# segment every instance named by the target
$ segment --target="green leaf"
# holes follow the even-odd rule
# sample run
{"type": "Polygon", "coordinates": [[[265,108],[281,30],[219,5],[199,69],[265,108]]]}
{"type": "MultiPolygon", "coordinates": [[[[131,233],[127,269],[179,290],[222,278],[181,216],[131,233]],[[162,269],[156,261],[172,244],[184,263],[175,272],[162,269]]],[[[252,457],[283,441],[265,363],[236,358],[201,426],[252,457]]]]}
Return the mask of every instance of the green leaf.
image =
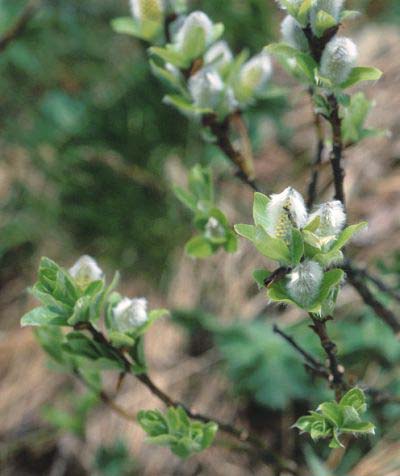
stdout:
{"type": "Polygon", "coordinates": [[[315,416],[308,415],[307,416],[303,416],[299,418],[295,424],[294,423],[293,427],[297,428],[302,432],[310,432],[313,424],[316,420],[315,416]]]}
{"type": "Polygon", "coordinates": [[[334,243],[330,250],[328,251],[333,252],[340,251],[350,240],[355,234],[363,229],[368,226],[368,222],[361,222],[361,223],[349,226],[344,229],[340,234],[338,238],[334,243]]]}
{"type": "Polygon", "coordinates": [[[263,269],[258,269],[260,270],[255,270],[253,273],[253,277],[256,282],[258,285],[259,289],[263,289],[265,286],[264,282],[271,274],[272,273],[267,270],[263,269]]]}
{"type": "Polygon", "coordinates": [[[343,89],[353,86],[363,81],[376,81],[380,79],[382,75],[382,71],[377,68],[371,67],[356,67],[352,69],[352,70],[349,76],[346,81],[339,86],[343,89]]]}
{"type": "Polygon", "coordinates": [[[188,100],[182,96],[178,95],[166,95],[163,99],[164,104],[169,105],[174,107],[183,114],[188,115],[201,115],[213,113],[212,109],[205,108],[201,108],[193,104],[188,100]]]}
{"type": "Polygon", "coordinates": [[[159,47],[152,47],[149,49],[149,53],[159,58],[165,62],[173,65],[180,69],[187,69],[190,65],[190,61],[185,58],[182,52],[177,51],[170,46],[165,48],[159,47]]]}
{"type": "Polygon", "coordinates": [[[252,225],[242,224],[236,224],[235,226],[234,224],[234,229],[237,234],[251,241],[252,242],[254,242],[256,234],[256,227],[252,225]]]}
{"type": "Polygon", "coordinates": [[[315,80],[315,72],[317,68],[317,64],[309,54],[300,51],[286,44],[282,43],[276,43],[266,46],[266,51],[277,57],[285,60],[289,60],[294,59],[302,72],[307,79],[310,83],[314,84],[315,80]]]}
{"type": "Polygon", "coordinates": [[[358,11],[352,10],[344,10],[343,12],[342,10],[340,17],[340,21],[341,23],[344,21],[348,20],[352,20],[360,16],[362,14],[358,11]]]}
{"type": "Polygon", "coordinates": [[[142,39],[149,41],[153,39],[160,31],[160,23],[155,21],[149,20],[142,20],[140,21],[131,17],[121,17],[111,20],[111,26],[114,31],[120,34],[127,34],[142,39]]]}
{"type": "Polygon", "coordinates": [[[317,215],[313,220],[306,225],[303,230],[308,231],[312,233],[316,231],[319,227],[321,222],[321,220],[320,216],[317,215]]]}
{"type": "Polygon", "coordinates": [[[310,312],[314,312],[315,307],[319,308],[322,303],[327,299],[332,289],[340,284],[344,277],[344,272],[340,269],[333,269],[324,273],[324,276],[321,285],[320,291],[315,303],[312,306],[310,312]]]}
{"type": "Polygon", "coordinates": [[[212,172],[210,167],[204,167],[197,165],[190,170],[188,182],[190,191],[195,195],[200,203],[197,204],[198,208],[202,205],[203,202],[210,203],[214,203],[214,198],[213,181],[212,172]]]}
{"type": "Polygon", "coordinates": [[[230,229],[227,236],[227,239],[224,245],[224,249],[229,253],[235,253],[237,250],[238,245],[238,241],[236,236],[230,229]]]}
{"type": "Polygon", "coordinates": [[[187,92],[179,74],[178,76],[169,70],[165,68],[158,66],[155,61],[150,59],[149,64],[150,62],[150,67],[153,74],[159,79],[164,82],[169,86],[178,91],[183,96],[187,95],[187,92]]]}
{"type": "Polygon", "coordinates": [[[317,409],[318,413],[319,411],[325,417],[334,425],[339,428],[343,421],[343,417],[341,407],[335,402],[323,402],[317,409]]]}
{"type": "Polygon", "coordinates": [[[322,37],[326,30],[332,28],[337,25],[336,19],[326,12],[322,10],[320,10],[317,14],[315,24],[315,29],[317,37],[322,37]]]}
{"type": "Polygon", "coordinates": [[[358,388],[351,388],[342,398],[339,404],[342,406],[351,406],[355,408],[358,413],[364,413],[366,409],[366,401],[364,392],[358,388]]]}
{"type": "Polygon", "coordinates": [[[178,186],[174,186],[173,188],[173,192],[180,202],[190,209],[195,212],[197,211],[197,200],[195,196],[178,186]]]}
{"type": "Polygon", "coordinates": [[[355,422],[353,423],[344,425],[341,429],[342,432],[358,434],[375,434],[375,425],[369,422],[355,422]]]}
{"type": "Polygon", "coordinates": [[[279,261],[280,263],[287,264],[290,262],[290,252],[288,247],[283,240],[274,238],[267,234],[261,226],[257,226],[255,230],[255,234],[253,242],[259,252],[265,256],[273,260],[279,261]]]}
{"type": "Polygon", "coordinates": [[[309,14],[314,2],[314,0],[304,0],[301,5],[297,12],[296,19],[300,24],[302,27],[306,27],[306,26],[308,22],[309,14]]]}
{"type": "Polygon", "coordinates": [[[205,237],[201,236],[195,236],[186,243],[185,248],[185,253],[194,258],[199,258],[201,259],[209,257],[214,254],[215,250],[213,246],[205,237]]]}
{"type": "Polygon", "coordinates": [[[292,228],[292,233],[290,245],[289,250],[290,248],[290,260],[292,266],[297,266],[300,262],[304,254],[304,242],[302,233],[296,228],[292,228]]]}
{"type": "Polygon", "coordinates": [[[270,200],[267,196],[258,192],[254,192],[253,213],[253,217],[255,225],[259,225],[263,227],[267,232],[268,226],[267,206],[270,200]]]}
{"type": "Polygon", "coordinates": [[[38,307],[25,314],[21,319],[21,327],[30,326],[67,326],[68,317],[59,314],[48,307],[38,307]]]}

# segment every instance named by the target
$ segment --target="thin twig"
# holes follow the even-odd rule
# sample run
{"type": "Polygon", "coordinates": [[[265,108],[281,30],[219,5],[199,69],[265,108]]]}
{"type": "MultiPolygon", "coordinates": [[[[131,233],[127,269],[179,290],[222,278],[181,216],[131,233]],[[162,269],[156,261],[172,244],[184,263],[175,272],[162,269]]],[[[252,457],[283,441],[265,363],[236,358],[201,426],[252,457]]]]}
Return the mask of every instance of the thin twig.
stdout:
{"type": "Polygon", "coordinates": [[[331,107],[331,112],[329,119],[332,129],[332,139],[333,143],[330,158],[334,180],[335,194],[335,199],[340,201],[345,207],[344,181],[345,173],[342,165],[343,151],[342,122],[339,113],[339,105],[336,96],[332,94],[333,95],[328,96],[328,101],[331,107]]]}
{"type": "Polygon", "coordinates": [[[94,393],[98,395],[105,405],[106,404],[112,410],[120,416],[125,419],[131,421],[135,421],[137,420],[135,415],[131,414],[114,402],[114,401],[107,393],[100,389],[100,391],[89,383],[80,373],[78,369],[75,369],[73,372],[74,376],[90,390],[94,393]]]}
{"type": "MultiPolygon", "coordinates": [[[[285,460],[265,446],[263,440],[251,434],[246,430],[238,428],[232,425],[194,411],[178,401],[173,399],[155,384],[147,373],[134,375],[139,381],[149,389],[151,393],[155,396],[167,406],[182,407],[190,418],[204,422],[215,421],[218,425],[220,430],[234,437],[243,443],[247,443],[253,447],[253,452],[256,451],[261,460],[268,464],[272,464],[281,470],[293,475],[297,475],[295,462],[285,460]]],[[[130,369],[132,364],[121,350],[115,349],[105,336],[90,323],[83,323],[77,326],[77,330],[86,330],[91,333],[94,340],[106,346],[111,351],[117,355],[124,364],[126,371],[130,369]]],[[[110,399],[106,394],[99,396],[110,406],[110,399]]],[[[120,407],[118,412],[122,415],[120,407]]]]}
{"type": "Polygon", "coordinates": [[[311,370],[316,371],[319,375],[323,376],[328,379],[330,374],[324,365],[320,362],[308,352],[299,345],[295,340],[295,339],[287,334],[281,329],[276,325],[274,325],[273,329],[275,333],[279,334],[282,337],[299,353],[303,356],[305,360],[309,363],[311,370]]]}
{"type": "Polygon", "coordinates": [[[349,261],[347,265],[351,267],[353,272],[363,278],[370,282],[379,290],[385,294],[399,302],[400,302],[400,293],[388,285],[379,278],[371,273],[365,268],[357,267],[350,262],[349,261]]]}
{"type": "MultiPolygon", "coordinates": [[[[329,381],[330,373],[326,367],[318,360],[303,348],[294,338],[290,336],[276,325],[274,325],[274,332],[278,334],[295,349],[298,353],[304,357],[306,367],[314,374],[329,381]]],[[[364,390],[367,395],[369,395],[374,403],[380,405],[383,403],[400,403],[400,396],[393,395],[388,392],[380,390],[365,384],[361,381],[356,384],[364,390]]],[[[351,387],[350,383],[344,381],[344,386],[345,390],[349,390],[351,387]]]]}
{"type": "Polygon", "coordinates": [[[203,125],[209,128],[215,137],[216,139],[216,143],[219,148],[236,166],[238,170],[237,175],[243,182],[255,191],[260,191],[256,183],[255,183],[252,159],[243,155],[239,150],[234,147],[229,137],[230,122],[229,118],[222,122],[222,123],[217,120],[216,116],[212,114],[208,114],[203,117],[203,125]]]}
{"type": "Polygon", "coordinates": [[[6,49],[8,45],[22,34],[26,27],[29,22],[36,12],[38,8],[39,4],[39,0],[31,0],[25,7],[16,21],[3,35],[0,39],[0,52],[2,52],[6,49]]]}
{"type": "Polygon", "coordinates": [[[339,401],[342,396],[345,385],[344,380],[344,368],[339,363],[337,357],[337,345],[330,339],[327,329],[327,322],[332,319],[332,317],[322,318],[316,318],[312,313],[308,314],[314,323],[310,327],[319,338],[322,346],[327,356],[329,363],[329,368],[330,372],[329,379],[332,387],[335,391],[336,399],[339,401]]]}
{"type": "Polygon", "coordinates": [[[362,298],[365,304],[369,306],[375,313],[379,317],[389,326],[390,326],[396,335],[400,334],[400,322],[392,311],[386,307],[378,300],[375,297],[363,280],[352,267],[346,264],[342,267],[346,273],[348,281],[354,288],[362,298]]]}

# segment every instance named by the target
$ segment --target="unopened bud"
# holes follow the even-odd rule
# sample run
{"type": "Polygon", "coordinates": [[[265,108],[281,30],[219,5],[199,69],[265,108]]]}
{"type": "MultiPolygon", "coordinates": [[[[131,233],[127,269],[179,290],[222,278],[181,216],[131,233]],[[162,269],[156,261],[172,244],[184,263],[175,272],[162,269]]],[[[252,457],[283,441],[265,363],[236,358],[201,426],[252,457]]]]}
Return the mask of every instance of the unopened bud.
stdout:
{"type": "Polygon", "coordinates": [[[233,94],[232,89],[226,86],[218,73],[215,71],[207,69],[202,69],[190,78],[188,86],[195,106],[201,108],[210,109],[214,111],[227,114],[233,110],[237,106],[237,102],[233,94]]]}
{"type": "Polygon", "coordinates": [[[133,17],[141,21],[154,21],[158,22],[162,21],[164,14],[164,4],[163,0],[130,0],[131,9],[132,11],[133,17]]]}
{"type": "Polygon", "coordinates": [[[281,27],[281,32],[284,42],[297,49],[301,51],[308,51],[308,41],[306,37],[300,24],[291,16],[288,14],[282,22],[281,27]]]}
{"type": "Polygon", "coordinates": [[[243,87],[247,91],[251,91],[253,95],[262,92],[266,86],[272,74],[272,65],[270,57],[266,53],[262,53],[255,56],[244,64],[240,72],[240,87],[243,87]]]}
{"type": "Polygon", "coordinates": [[[212,41],[213,35],[213,23],[206,14],[200,11],[195,11],[188,16],[184,21],[176,36],[176,43],[179,51],[189,60],[193,60],[202,56],[212,41]]]}
{"type": "Polygon", "coordinates": [[[216,69],[221,70],[231,63],[233,56],[231,51],[228,45],[225,41],[219,41],[212,46],[210,48],[206,53],[204,59],[206,64],[212,64],[216,69]]]}
{"type": "Polygon", "coordinates": [[[101,280],[104,276],[103,272],[95,260],[91,257],[87,255],[82,255],[76,262],[69,270],[70,274],[80,288],[85,288],[89,284],[94,281],[101,280]]]}
{"type": "Polygon", "coordinates": [[[328,79],[334,84],[341,84],[348,78],[355,64],[358,55],[356,46],[350,39],[343,37],[336,37],[327,44],[322,55],[320,70],[320,75],[328,79]]]}
{"type": "Polygon", "coordinates": [[[272,236],[286,240],[289,239],[292,226],[296,226],[298,228],[303,228],[307,221],[307,212],[303,197],[294,189],[291,187],[287,187],[282,193],[271,195],[270,201],[267,206],[267,211],[266,209],[268,224],[267,231],[272,236]]]}
{"type": "Polygon", "coordinates": [[[315,232],[317,235],[325,237],[334,236],[341,232],[346,222],[346,214],[343,205],[340,201],[336,200],[337,201],[332,201],[319,205],[315,211],[310,215],[309,221],[312,221],[319,216],[320,224],[315,232]]]}
{"type": "Polygon", "coordinates": [[[211,240],[212,241],[218,241],[225,238],[225,229],[215,217],[210,217],[206,225],[205,230],[205,237],[211,240]]]}
{"type": "Polygon", "coordinates": [[[313,303],[319,292],[324,274],[321,266],[317,262],[310,260],[305,260],[304,262],[295,267],[288,277],[289,279],[287,287],[290,297],[296,302],[305,307],[313,303]]]}
{"type": "Polygon", "coordinates": [[[130,299],[125,297],[117,304],[113,310],[113,316],[115,325],[118,331],[123,332],[128,332],[146,323],[148,319],[147,310],[147,300],[144,298],[138,298],[130,299]]]}

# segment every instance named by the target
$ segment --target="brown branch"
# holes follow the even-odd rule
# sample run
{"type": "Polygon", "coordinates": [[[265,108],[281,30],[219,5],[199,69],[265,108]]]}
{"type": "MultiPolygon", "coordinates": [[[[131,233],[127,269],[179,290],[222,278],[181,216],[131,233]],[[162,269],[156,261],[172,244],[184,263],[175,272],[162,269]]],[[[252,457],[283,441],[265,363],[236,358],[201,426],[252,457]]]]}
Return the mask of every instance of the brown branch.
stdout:
{"type": "MultiPolygon", "coordinates": [[[[218,424],[220,430],[238,439],[240,442],[249,444],[252,448],[252,452],[257,454],[266,464],[272,464],[281,471],[285,471],[290,474],[295,475],[297,474],[296,468],[297,466],[294,462],[285,460],[266,447],[263,440],[253,435],[249,434],[247,430],[238,428],[232,425],[194,411],[178,401],[173,399],[155,384],[147,373],[134,375],[139,381],[149,389],[151,393],[155,396],[167,406],[182,407],[190,418],[200,421],[205,422],[213,421],[218,424]]],[[[123,363],[127,372],[130,371],[132,363],[120,349],[115,349],[105,336],[90,323],[82,323],[75,327],[79,330],[87,330],[92,336],[94,340],[106,346],[111,351],[116,354],[123,363]]],[[[105,403],[111,407],[110,401],[115,406],[111,398],[102,392],[100,396],[105,403]]],[[[118,413],[122,416],[123,410],[118,407],[118,413]]]]}
{"type": "Polygon", "coordinates": [[[216,143],[219,148],[231,161],[237,168],[237,176],[247,185],[255,191],[260,191],[255,181],[255,177],[252,159],[249,157],[246,158],[241,152],[234,147],[229,137],[230,121],[229,117],[225,119],[222,123],[218,121],[214,114],[210,114],[203,116],[203,125],[209,128],[215,137],[216,139],[216,143]]]}
{"type": "Polygon", "coordinates": [[[287,334],[281,329],[276,325],[274,325],[273,329],[275,333],[280,335],[284,339],[300,354],[304,357],[305,361],[309,364],[308,367],[312,371],[317,374],[324,377],[324,378],[329,379],[330,374],[324,365],[298,344],[295,339],[287,334]]]}
{"type": "Polygon", "coordinates": [[[316,201],[319,177],[319,168],[322,162],[323,154],[325,146],[324,139],[324,134],[323,130],[322,119],[319,114],[314,113],[314,123],[316,132],[317,140],[317,147],[314,160],[312,166],[310,181],[309,183],[307,197],[307,208],[310,210],[316,201]]]}
{"type": "Polygon", "coordinates": [[[365,268],[357,267],[349,262],[348,261],[348,266],[351,267],[352,271],[359,276],[364,278],[366,281],[370,281],[376,288],[385,294],[397,301],[400,302],[400,293],[396,290],[389,286],[379,278],[371,273],[365,268]]]}
{"type": "Polygon", "coordinates": [[[322,346],[327,356],[329,363],[329,368],[330,372],[329,379],[331,386],[335,391],[336,400],[339,401],[342,396],[345,387],[344,376],[344,368],[339,363],[337,357],[337,346],[331,339],[328,334],[326,323],[333,318],[332,317],[322,318],[316,318],[312,313],[308,314],[314,323],[310,327],[319,338],[322,346]]]}
{"type": "Polygon", "coordinates": [[[7,48],[9,44],[21,35],[24,31],[27,25],[36,12],[38,8],[39,4],[39,0],[31,0],[25,7],[20,15],[16,21],[3,35],[0,39],[0,52],[2,52],[7,48]]]}
{"type": "Polygon", "coordinates": [[[102,401],[113,411],[123,418],[129,421],[137,421],[136,416],[131,414],[114,402],[114,401],[107,393],[100,389],[100,391],[89,383],[80,373],[78,369],[74,369],[73,373],[75,377],[91,391],[99,396],[102,401]]]}
{"type": "MultiPolygon", "coordinates": [[[[331,374],[323,364],[298,344],[295,339],[287,334],[275,324],[274,326],[274,332],[278,334],[294,348],[298,353],[304,357],[306,367],[314,374],[329,381],[329,378],[331,374]]],[[[370,396],[374,404],[379,405],[386,403],[400,403],[400,396],[393,395],[388,392],[377,389],[364,384],[363,382],[358,382],[357,385],[364,390],[366,394],[370,396]]],[[[344,389],[348,390],[352,387],[348,382],[344,382],[344,389]]]]}
{"type": "Polygon", "coordinates": [[[330,158],[334,180],[335,194],[335,199],[340,201],[345,207],[344,180],[345,174],[342,166],[343,150],[342,128],[341,126],[342,122],[339,113],[339,106],[335,95],[328,96],[328,101],[331,107],[331,114],[329,117],[329,122],[332,128],[332,139],[333,143],[330,158]]]}
{"type": "Polygon", "coordinates": [[[389,326],[390,326],[396,335],[400,334],[400,323],[393,312],[387,308],[378,300],[375,297],[363,280],[351,266],[346,264],[341,268],[346,272],[349,283],[351,284],[361,297],[366,305],[368,305],[375,313],[381,319],[389,326]]]}

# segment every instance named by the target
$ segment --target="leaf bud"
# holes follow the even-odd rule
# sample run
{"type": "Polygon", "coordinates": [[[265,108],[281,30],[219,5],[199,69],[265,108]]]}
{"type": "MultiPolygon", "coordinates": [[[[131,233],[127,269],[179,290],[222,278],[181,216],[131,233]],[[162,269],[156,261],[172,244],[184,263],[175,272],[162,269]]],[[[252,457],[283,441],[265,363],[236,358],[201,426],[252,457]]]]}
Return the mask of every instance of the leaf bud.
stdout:
{"type": "Polygon", "coordinates": [[[322,55],[320,69],[320,75],[330,80],[333,84],[337,85],[343,83],[349,76],[355,64],[358,54],[356,45],[350,39],[343,37],[336,37],[327,44],[322,55]]]}

